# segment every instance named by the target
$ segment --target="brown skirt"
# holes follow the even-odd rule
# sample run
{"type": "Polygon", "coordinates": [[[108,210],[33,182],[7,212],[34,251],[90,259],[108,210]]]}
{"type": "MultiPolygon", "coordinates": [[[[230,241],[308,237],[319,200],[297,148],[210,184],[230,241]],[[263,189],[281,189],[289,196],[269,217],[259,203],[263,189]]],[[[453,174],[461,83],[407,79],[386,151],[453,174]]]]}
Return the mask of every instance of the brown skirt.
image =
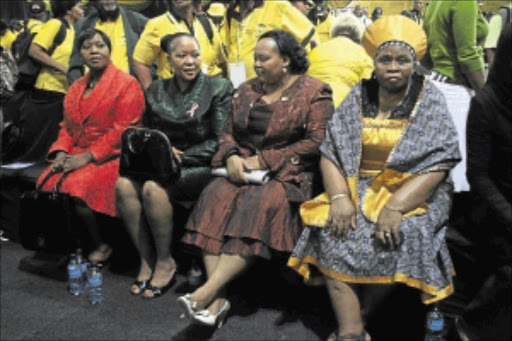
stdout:
{"type": "Polygon", "coordinates": [[[291,252],[300,234],[302,229],[297,205],[289,203],[283,185],[276,181],[271,181],[264,185],[247,185],[241,186],[235,185],[224,178],[217,178],[208,185],[201,195],[187,223],[185,234],[182,241],[214,254],[226,253],[244,256],[256,256],[270,258],[272,252],[291,252]]]}

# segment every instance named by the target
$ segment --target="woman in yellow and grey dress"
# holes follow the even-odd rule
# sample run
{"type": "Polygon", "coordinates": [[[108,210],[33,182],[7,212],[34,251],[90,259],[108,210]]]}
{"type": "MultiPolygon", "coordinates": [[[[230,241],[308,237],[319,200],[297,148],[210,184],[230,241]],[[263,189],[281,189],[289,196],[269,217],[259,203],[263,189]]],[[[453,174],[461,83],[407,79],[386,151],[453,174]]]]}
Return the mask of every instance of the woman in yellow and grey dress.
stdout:
{"type": "Polygon", "coordinates": [[[356,85],[337,110],[327,127],[326,138],[321,147],[321,167],[326,193],[302,205],[301,214],[306,227],[288,263],[308,280],[310,276],[310,266],[314,265],[324,276],[338,322],[338,329],[335,338],[339,340],[365,340],[368,336],[363,328],[358,292],[360,284],[377,283],[385,284],[402,283],[421,290],[423,302],[427,304],[443,299],[453,292],[452,277],[452,264],[444,237],[451,199],[452,186],[447,173],[460,159],[456,132],[442,93],[421,75],[413,74],[413,64],[425,51],[426,37],[422,29],[410,19],[402,16],[385,16],[368,27],[363,38],[363,45],[370,56],[375,58],[375,77],[356,85]]]}

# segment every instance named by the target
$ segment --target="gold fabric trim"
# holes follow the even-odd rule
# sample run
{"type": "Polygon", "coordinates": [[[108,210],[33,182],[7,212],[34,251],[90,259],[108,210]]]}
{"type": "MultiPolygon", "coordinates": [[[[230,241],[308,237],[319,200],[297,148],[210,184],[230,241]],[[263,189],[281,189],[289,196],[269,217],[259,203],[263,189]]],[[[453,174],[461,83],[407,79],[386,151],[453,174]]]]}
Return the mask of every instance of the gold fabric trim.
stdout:
{"type": "MultiPolygon", "coordinates": [[[[334,279],[349,283],[370,284],[383,284],[402,283],[419,290],[422,292],[422,302],[425,304],[431,304],[444,299],[454,292],[454,288],[453,283],[442,289],[432,286],[420,280],[411,278],[402,273],[396,273],[392,276],[354,276],[338,273],[320,265],[315,257],[307,256],[303,260],[293,257],[290,258],[287,265],[292,268],[304,277],[305,282],[310,281],[310,272],[309,265],[314,265],[325,275],[334,279]]],[[[454,270],[453,268],[449,270],[454,276],[454,270]]]]}

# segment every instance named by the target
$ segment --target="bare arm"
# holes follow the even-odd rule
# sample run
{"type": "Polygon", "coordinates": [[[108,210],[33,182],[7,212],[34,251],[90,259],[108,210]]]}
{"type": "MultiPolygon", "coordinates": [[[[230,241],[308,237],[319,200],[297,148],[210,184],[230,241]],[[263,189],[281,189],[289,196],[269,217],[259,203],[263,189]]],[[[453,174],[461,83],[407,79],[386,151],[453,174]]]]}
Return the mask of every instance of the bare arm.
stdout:
{"type": "Polygon", "coordinates": [[[480,90],[484,86],[485,82],[485,76],[483,70],[477,70],[479,71],[470,72],[465,74],[467,78],[470,83],[472,88],[476,91],[476,90],[480,90]]]}
{"type": "Polygon", "coordinates": [[[386,206],[392,208],[396,209],[403,213],[411,211],[427,201],[433,194],[437,187],[446,177],[446,172],[441,171],[439,172],[433,172],[415,176],[400,187],[394,194],[386,206]]]}
{"type": "Polygon", "coordinates": [[[65,74],[68,72],[67,68],[63,65],[51,58],[44,49],[40,46],[34,43],[32,43],[29,49],[29,56],[33,58],[41,63],[45,66],[51,68],[52,68],[65,74]]]}
{"type": "Polygon", "coordinates": [[[146,90],[152,82],[151,72],[149,67],[135,60],[133,62],[134,67],[134,71],[143,89],[146,90]]]}
{"type": "Polygon", "coordinates": [[[329,197],[336,195],[341,193],[346,194],[350,197],[350,191],[347,183],[344,177],[336,165],[326,157],[322,156],[320,162],[320,166],[322,174],[324,187],[329,195],[329,197]]]}
{"type": "Polygon", "coordinates": [[[327,223],[328,227],[332,229],[333,236],[345,240],[349,228],[355,228],[355,208],[350,198],[351,194],[346,180],[336,165],[326,157],[321,156],[320,166],[323,178],[324,187],[331,199],[331,206],[329,211],[329,215],[327,223]]]}
{"type": "Polygon", "coordinates": [[[446,175],[444,171],[422,174],[414,177],[402,185],[393,195],[387,204],[380,212],[375,230],[375,235],[383,244],[395,249],[400,244],[401,240],[399,228],[404,214],[416,208],[427,201],[433,194],[438,185],[442,182],[446,175]]]}

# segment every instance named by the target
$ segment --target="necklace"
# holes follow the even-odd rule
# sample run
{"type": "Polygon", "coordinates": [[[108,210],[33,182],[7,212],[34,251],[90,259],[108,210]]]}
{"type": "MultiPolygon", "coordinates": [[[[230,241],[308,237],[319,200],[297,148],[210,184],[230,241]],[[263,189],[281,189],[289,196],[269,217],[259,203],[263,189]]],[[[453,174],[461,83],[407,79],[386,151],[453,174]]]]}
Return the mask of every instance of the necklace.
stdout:
{"type": "Polygon", "coordinates": [[[86,84],[86,88],[87,90],[92,89],[96,86],[97,82],[90,81],[86,84]]]}

